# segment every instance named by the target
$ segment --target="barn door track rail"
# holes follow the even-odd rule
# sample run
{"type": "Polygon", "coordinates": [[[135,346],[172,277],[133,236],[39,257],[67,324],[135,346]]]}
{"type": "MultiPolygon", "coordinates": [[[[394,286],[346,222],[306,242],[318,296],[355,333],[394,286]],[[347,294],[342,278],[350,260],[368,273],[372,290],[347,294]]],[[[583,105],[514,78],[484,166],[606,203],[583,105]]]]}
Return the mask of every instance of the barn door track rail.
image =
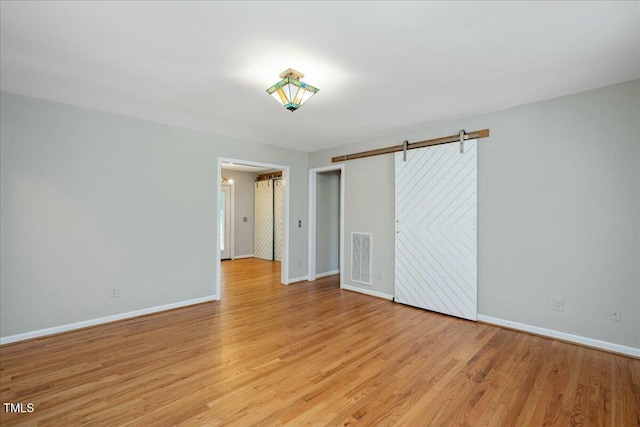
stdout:
{"type": "Polygon", "coordinates": [[[332,158],[332,163],[346,161],[398,152],[404,152],[406,157],[406,151],[409,150],[431,146],[458,142],[461,143],[461,153],[464,149],[463,141],[489,137],[489,129],[484,129],[466,133],[463,129],[458,134],[427,140],[410,143],[406,141],[402,144],[398,145],[350,154],[337,156],[332,158]]]}

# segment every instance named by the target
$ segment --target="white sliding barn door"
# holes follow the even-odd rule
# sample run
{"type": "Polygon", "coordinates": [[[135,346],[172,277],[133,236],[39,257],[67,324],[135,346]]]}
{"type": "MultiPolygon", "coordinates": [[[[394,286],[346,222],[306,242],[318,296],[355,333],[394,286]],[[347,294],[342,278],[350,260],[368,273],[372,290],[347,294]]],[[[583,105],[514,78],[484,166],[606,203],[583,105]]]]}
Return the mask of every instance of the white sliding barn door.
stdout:
{"type": "Polygon", "coordinates": [[[283,213],[284,185],[281,179],[267,180],[256,182],[255,195],[255,214],[254,237],[254,257],[272,261],[282,261],[284,244],[283,239],[283,213]]]}
{"type": "Polygon", "coordinates": [[[274,226],[273,224],[274,242],[274,261],[282,261],[283,257],[283,210],[284,188],[282,179],[273,180],[273,189],[274,193],[273,198],[274,226]]]}
{"type": "Polygon", "coordinates": [[[395,300],[401,303],[472,320],[477,320],[477,173],[476,140],[464,142],[464,154],[460,154],[460,144],[453,143],[411,150],[407,152],[407,161],[403,161],[403,153],[395,153],[395,201],[396,223],[395,256],[395,300]]]}
{"type": "Polygon", "coordinates": [[[273,193],[271,180],[255,182],[255,209],[254,216],[255,220],[254,227],[254,257],[273,261],[273,193]]]}

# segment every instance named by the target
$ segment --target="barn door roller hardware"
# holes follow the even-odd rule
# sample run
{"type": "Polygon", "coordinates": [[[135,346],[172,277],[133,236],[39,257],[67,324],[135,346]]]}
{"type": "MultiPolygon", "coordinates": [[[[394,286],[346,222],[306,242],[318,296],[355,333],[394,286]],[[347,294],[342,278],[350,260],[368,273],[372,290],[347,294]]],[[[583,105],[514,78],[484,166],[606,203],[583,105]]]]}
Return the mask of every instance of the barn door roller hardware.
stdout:
{"type": "Polygon", "coordinates": [[[273,172],[270,172],[261,174],[257,176],[255,180],[256,182],[268,180],[281,179],[282,177],[282,171],[277,171],[273,172]]]}

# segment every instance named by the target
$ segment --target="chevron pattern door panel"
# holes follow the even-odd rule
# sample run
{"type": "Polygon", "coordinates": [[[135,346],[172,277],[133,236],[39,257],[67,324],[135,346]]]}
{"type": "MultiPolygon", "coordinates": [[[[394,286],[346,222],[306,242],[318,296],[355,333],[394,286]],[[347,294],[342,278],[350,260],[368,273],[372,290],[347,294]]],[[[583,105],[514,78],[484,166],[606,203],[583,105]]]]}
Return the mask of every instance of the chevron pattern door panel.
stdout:
{"type": "Polygon", "coordinates": [[[460,154],[460,145],[453,143],[407,151],[407,161],[403,161],[403,153],[395,153],[395,200],[396,222],[395,257],[395,300],[401,303],[472,320],[477,319],[477,153],[476,140],[464,143],[464,154],[460,154]]]}
{"type": "Polygon", "coordinates": [[[282,210],[284,194],[283,180],[279,179],[273,181],[273,187],[274,195],[273,200],[274,222],[274,231],[275,255],[274,260],[278,261],[282,261],[283,257],[283,208],[282,210]]]}
{"type": "Polygon", "coordinates": [[[261,181],[256,183],[255,193],[254,251],[254,257],[269,260],[273,260],[273,204],[272,181],[261,181]]]}

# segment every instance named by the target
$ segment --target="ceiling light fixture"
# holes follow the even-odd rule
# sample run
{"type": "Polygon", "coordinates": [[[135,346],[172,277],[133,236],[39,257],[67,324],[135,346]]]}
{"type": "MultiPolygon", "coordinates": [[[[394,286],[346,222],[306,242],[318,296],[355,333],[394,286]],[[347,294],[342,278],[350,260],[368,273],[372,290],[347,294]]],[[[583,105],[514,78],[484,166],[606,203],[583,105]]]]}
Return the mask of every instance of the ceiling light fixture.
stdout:
{"type": "Polygon", "coordinates": [[[316,93],[320,90],[299,80],[305,76],[304,74],[293,69],[289,68],[278,75],[283,79],[265,91],[272,96],[280,103],[291,112],[296,110],[316,93]]]}

